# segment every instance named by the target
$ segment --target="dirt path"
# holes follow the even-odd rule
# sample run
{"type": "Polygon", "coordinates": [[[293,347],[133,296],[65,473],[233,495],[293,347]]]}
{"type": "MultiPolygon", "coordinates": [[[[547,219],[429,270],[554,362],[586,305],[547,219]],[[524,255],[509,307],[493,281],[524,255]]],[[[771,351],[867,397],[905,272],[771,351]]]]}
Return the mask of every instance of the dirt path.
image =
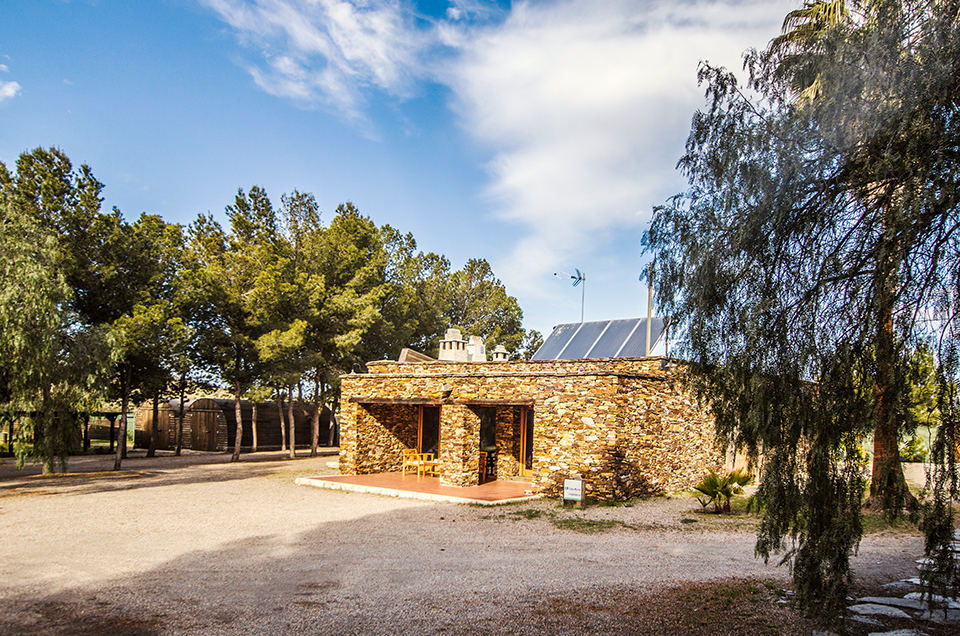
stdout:
{"type": "MultiPolygon", "coordinates": [[[[658,498],[630,507],[593,507],[583,512],[563,510],[547,501],[495,509],[430,503],[294,486],[297,476],[335,473],[329,457],[284,460],[279,453],[259,453],[231,465],[223,455],[204,454],[127,460],[120,474],[107,471],[112,458],[85,458],[71,462],[71,470],[93,471],[58,477],[19,474],[0,464],[0,532],[4,555],[0,565],[0,633],[90,634],[103,632],[132,634],[397,633],[507,633],[555,631],[554,619],[575,620],[581,632],[616,633],[626,625],[612,608],[680,583],[734,578],[769,580],[772,588],[786,582],[787,571],[753,559],[752,520],[741,518],[717,520],[695,513],[699,505],[690,498],[658,498]]],[[[923,544],[918,536],[899,534],[868,535],[855,562],[858,576],[882,582],[912,575],[923,544]]]]}

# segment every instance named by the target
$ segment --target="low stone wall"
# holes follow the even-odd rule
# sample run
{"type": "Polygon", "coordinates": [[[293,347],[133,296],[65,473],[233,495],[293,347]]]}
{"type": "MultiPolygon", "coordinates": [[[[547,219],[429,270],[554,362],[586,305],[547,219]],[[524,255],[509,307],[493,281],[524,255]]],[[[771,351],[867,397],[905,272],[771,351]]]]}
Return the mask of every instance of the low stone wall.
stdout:
{"type": "Polygon", "coordinates": [[[416,445],[417,410],[422,405],[441,406],[440,471],[442,482],[464,487],[478,484],[480,408],[496,406],[498,458],[496,469],[499,480],[521,473],[519,418],[523,408],[533,409],[534,421],[532,478],[535,489],[553,497],[560,495],[563,478],[583,477],[588,497],[598,500],[621,499],[647,493],[689,489],[711,469],[721,469],[724,457],[714,442],[713,422],[677,383],[673,369],[662,370],[660,358],[606,360],[454,363],[450,362],[418,363],[375,362],[368,365],[370,373],[342,377],[341,471],[358,474],[397,470],[401,448],[416,445]]]}

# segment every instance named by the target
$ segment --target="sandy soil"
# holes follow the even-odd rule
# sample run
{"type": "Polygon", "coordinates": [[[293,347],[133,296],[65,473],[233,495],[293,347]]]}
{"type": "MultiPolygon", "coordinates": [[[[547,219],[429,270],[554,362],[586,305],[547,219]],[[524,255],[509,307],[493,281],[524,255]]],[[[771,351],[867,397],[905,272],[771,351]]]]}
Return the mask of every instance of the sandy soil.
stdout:
{"type": "MultiPolygon", "coordinates": [[[[0,532],[4,556],[0,563],[0,633],[87,634],[455,633],[554,633],[571,629],[583,633],[633,633],[639,628],[624,617],[625,607],[638,616],[645,601],[678,584],[729,579],[764,580],[771,591],[786,584],[788,571],[754,559],[754,521],[746,516],[721,519],[698,513],[699,503],[688,497],[657,497],[630,507],[591,507],[584,511],[563,510],[550,500],[491,509],[322,490],[293,484],[295,477],[334,473],[330,457],[283,459],[281,453],[257,453],[234,465],[222,454],[189,453],[183,457],[129,458],[120,473],[111,472],[112,457],[88,457],[71,459],[71,474],[49,477],[14,471],[11,459],[0,465],[0,532]]],[[[912,576],[924,546],[915,532],[868,534],[854,562],[858,578],[870,585],[912,576]]]]}

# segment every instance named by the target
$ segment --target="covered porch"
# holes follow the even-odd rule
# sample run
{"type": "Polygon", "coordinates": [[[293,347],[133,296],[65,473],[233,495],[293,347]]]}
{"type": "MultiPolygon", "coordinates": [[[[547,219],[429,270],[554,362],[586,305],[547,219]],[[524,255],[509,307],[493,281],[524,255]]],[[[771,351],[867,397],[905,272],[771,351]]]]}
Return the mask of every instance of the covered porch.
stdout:
{"type": "Polygon", "coordinates": [[[474,486],[462,487],[441,484],[439,477],[421,476],[396,472],[385,472],[359,475],[344,475],[301,478],[296,479],[296,484],[330,489],[390,496],[428,501],[482,505],[499,505],[535,499],[540,496],[533,493],[533,484],[528,481],[515,481],[497,480],[474,486]]]}
{"type": "Polygon", "coordinates": [[[532,476],[534,460],[534,401],[530,399],[482,399],[390,398],[375,396],[352,396],[347,401],[350,418],[357,426],[347,433],[346,443],[357,450],[341,458],[341,467],[357,475],[396,474],[406,465],[417,463],[405,461],[406,453],[420,453],[420,464],[430,464],[430,475],[418,474],[419,478],[436,477],[441,487],[471,488],[499,481],[525,483],[524,479],[532,476]]]}

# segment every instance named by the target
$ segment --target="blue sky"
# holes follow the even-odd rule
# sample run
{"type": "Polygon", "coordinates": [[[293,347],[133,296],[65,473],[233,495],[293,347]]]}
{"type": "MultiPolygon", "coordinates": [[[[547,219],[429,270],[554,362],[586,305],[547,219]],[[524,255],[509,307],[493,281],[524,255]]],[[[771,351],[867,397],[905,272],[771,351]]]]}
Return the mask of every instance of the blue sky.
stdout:
{"type": "Polygon", "coordinates": [[[700,59],[738,69],[744,49],[763,46],[778,33],[785,14],[800,3],[794,0],[641,1],[575,0],[538,2],[347,0],[16,0],[0,8],[0,159],[11,168],[22,150],[58,145],[77,163],[88,163],[105,187],[105,208],[118,207],[129,220],[146,211],[186,225],[200,213],[213,212],[222,223],[238,187],[264,186],[274,201],[293,189],[314,193],[327,220],[340,202],[350,201],[376,222],[414,233],[420,249],[445,254],[457,268],[470,258],[486,258],[525,312],[525,326],[548,334],[555,324],[579,321],[581,292],[552,273],[579,269],[587,275],[585,320],[645,316],[647,292],[637,278],[645,265],[639,242],[654,207],[685,186],[674,165],[682,152],[692,114],[704,101],[695,73],[700,59]]]}

